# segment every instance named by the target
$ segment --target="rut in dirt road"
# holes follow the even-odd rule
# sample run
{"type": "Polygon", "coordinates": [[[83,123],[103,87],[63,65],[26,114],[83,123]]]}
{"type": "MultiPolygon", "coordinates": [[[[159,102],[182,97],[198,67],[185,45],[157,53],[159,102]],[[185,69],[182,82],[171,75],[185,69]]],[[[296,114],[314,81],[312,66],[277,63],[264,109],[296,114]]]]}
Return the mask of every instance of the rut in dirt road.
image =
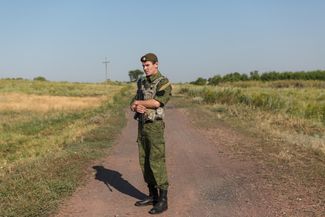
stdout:
{"type": "MultiPolygon", "coordinates": [[[[249,164],[229,157],[223,150],[223,142],[227,142],[227,138],[231,137],[236,140],[234,133],[226,129],[221,129],[217,138],[211,140],[206,136],[204,131],[197,129],[191,124],[183,110],[169,106],[166,115],[166,145],[167,167],[170,185],[168,197],[169,210],[158,216],[178,217],[182,216],[186,217],[217,216],[223,217],[238,216],[276,216],[268,206],[265,198],[257,194],[256,186],[252,182],[254,167],[249,164]]],[[[112,148],[110,155],[99,163],[89,166],[94,171],[94,175],[86,185],[76,191],[60,208],[57,217],[73,216],[80,217],[119,217],[130,216],[134,217],[151,216],[148,211],[152,207],[135,207],[134,202],[147,194],[147,188],[143,180],[138,161],[138,153],[136,141],[137,125],[131,113],[127,113],[128,119],[127,125],[112,148]]]]}

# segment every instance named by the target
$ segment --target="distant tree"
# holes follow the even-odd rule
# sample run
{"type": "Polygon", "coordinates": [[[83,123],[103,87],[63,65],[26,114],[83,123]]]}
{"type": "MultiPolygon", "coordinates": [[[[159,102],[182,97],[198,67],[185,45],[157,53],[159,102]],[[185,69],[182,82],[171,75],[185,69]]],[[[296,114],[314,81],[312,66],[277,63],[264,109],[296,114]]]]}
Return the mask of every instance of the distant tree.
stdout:
{"type": "Polygon", "coordinates": [[[242,75],[240,73],[236,72],[228,74],[227,74],[223,76],[223,81],[229,81],[231,82],[238,81],[242,80],[242,75]]]}
{"type": "Polygon", "coordinates": [[[260,77],[262,81],[271,81],[280,80],[280,76],[281,76],[279,72],[271,71],[273,72],[267,72],[262,74],[260,77]]]}
{"type": "MultiPolygon", "coordinates": [[[[291,72],[290,71],[284,72],[279,72],[273,71],[269,72],[265,72],[260,75],[258,71],[257,70],[250,72],[249,76],[245,74],[241,74],[237,72],[227,74],[223,76],[217,75],[210,78],[208,78],[208,85],[218,85],[219,83],[226,82],[242,81],[251,80],[271,81],[282,80],[325,80],[325,70],[319,70],[304,72],[305,71],[291,72]]],[[[195,81],[190,83],[201,85],[206,84],[206,80],[202,78],[199,78],[195,81]]]]}
{"type": "Polygon", "coordinates": [[[313,80],[325,80],[325,71],[317,70],[318,71],[309,72],[313,75],[310,77],[313,77],[313,80]]]}
{"type": "Polygon", "coordinates": [[[294,79],[297,80],[306,80],[307,78],[307,74],[304,72],[298,72],[294,73],[294,79]]]}
{"type": "Polygon", "coordinates": [[[260,76],[257,70],[250,72],[250,80],[260,80],[260,76]]]}
{"type": "Polygon", "coordinates": [[[45,77],[41,76],[38,76],[33,79],[35,81],[47,81],[45,77]]]}
{"type": "Polygon", "coordinates": [[[207,83],[207,79],[205,79],[201,77],[199,77],[196,81],[190,82],[191,84],[200,85],[206,85],[207,83]]]}
{"type": "Polygon", "coordinates": [[[222,77],[220,75],[217,75],[213,76],[214,77],[208,79],[208,85],[218,85],[221,81],[222,83],[222,77]]]}
{"type": "Polygon", "coordinates": [[[245,81],[249,80],[249,78],[247,74],[241,74],[241,78],[240,79],[241,81],[245,81]]]}
{"type": "Polygon", "coordinates": [[[131,82],[133,82],[137,81],[139,77],[143,75],[145,73],[141,70],[138,69],[134,70],[130,70],[128,74],[131,82]]]}

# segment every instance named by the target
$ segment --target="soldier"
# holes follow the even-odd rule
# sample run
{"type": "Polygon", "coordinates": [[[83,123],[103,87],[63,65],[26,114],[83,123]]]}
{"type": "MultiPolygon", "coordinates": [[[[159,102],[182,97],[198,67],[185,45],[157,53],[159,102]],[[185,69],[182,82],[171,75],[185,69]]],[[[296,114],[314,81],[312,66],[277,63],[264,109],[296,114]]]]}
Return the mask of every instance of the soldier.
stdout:
{"type": "Polygon", "coordinates": [[[137,140],[139,151],[139,160],[144,179],[149,189],[149,197],[144,200],[138,201],[134,204],[137,206],[142,206],[153,205],[153,208],[148,212],[151,214],[157,214],[163,212],[168,209],[167,196],[168,183],[166,167],[165,152],[164,130],[165,126],[164,119],[164,109],[171,96],[172,87],[167,78],[160,73],[158,69],[158,59],[156,55],[152,53],[149,53],[141,57],[142,66],[146,76],[138,79],[137,83],[138,89],[137,94],[133,99],[130,106],[131,111],[136,112],[135,118],[138,120],[138,136],[137,140]]]}

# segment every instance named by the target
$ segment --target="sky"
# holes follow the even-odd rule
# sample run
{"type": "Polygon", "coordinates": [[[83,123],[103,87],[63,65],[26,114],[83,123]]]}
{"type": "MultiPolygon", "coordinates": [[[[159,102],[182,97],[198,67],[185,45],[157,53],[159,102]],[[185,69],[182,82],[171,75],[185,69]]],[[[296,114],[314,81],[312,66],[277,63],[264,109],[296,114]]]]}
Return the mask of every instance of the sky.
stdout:
{"type": "Polygon", "coordinates": [[[106,80],[104,59],[108,59],[108,80],[129,81],[128,71],[142,68],[140,57],[149,52],[155,53],[159,60],[159,70],[174,83],[193,81],[200,77],[207,78],[234,72],[247,73],[256,70],[260,72],[277,71],[304,71],[325,69],[325,0],[270,0],[266,1],[254,0],[202,0],[198,1],[184,0],[151,1],[147,0],[33,0],[0,0],[0,78],[12,78],[19,77],[30,79],[40,76],[52,81],[91,82],[101,82],[106,80]]]}

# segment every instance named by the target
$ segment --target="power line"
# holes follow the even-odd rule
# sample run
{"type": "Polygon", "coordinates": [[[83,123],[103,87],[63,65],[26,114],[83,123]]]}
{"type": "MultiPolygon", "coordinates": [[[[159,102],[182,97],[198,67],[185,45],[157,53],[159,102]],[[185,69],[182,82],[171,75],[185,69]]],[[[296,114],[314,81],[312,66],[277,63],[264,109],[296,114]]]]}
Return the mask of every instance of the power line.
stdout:
{"type": "Polygon", "coordinates": [[[108,63],[110,63],[110,60],[109,62],[107,57],[105,57],[105,61],[101,62],[104,64],[105,64],[105,83],[108,79],[108,63]]]}

